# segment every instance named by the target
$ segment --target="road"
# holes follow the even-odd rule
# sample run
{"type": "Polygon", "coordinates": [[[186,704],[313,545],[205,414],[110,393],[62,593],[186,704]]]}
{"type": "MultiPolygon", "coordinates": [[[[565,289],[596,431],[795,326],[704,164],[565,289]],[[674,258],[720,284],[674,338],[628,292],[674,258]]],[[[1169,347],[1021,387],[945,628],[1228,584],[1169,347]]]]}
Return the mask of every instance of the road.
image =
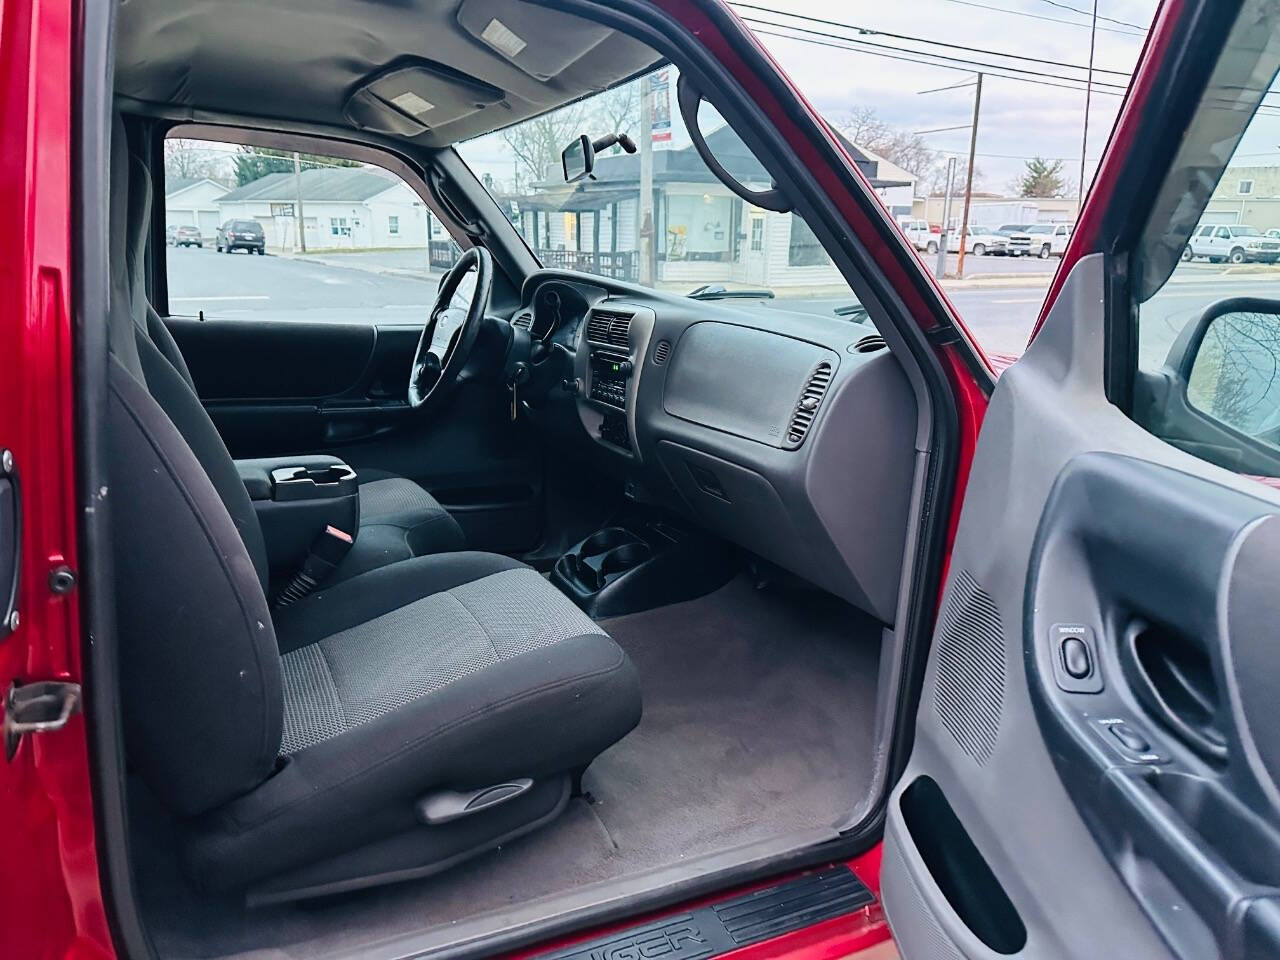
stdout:
{"type": "MultiPolygon", "coordinates": [[[[222,318],[260,318],[420,324],[433,299],[438,275],[429,273],[422,252],[399,251],[393,254],[342,254],[302,258],[216,254],[212,249],[168,249],[170,305],[172,313],[222,318]],[[404,274],[415,269],[421,264],[421,279],[404,274]]],[[[965,281],[944,281],[947,294],[984,350],[991,353],[1021,354],[1058,261],[967,256],[965,281]]],[[[1173,279],[1140,310],[1140,353],[1142,366],[1159,366],[1180,329],[1209,303],[1227,296],[1247,295],[1280,298],[1280,266],[1259,272],[1228,273],[1231,268],[1198,263],[1180,265],[1173,279]]],[[[794,310],[828,315],[833,308],[847,304],[851,298],[780,298],[759,304],[762,308],[794,310]]]]}

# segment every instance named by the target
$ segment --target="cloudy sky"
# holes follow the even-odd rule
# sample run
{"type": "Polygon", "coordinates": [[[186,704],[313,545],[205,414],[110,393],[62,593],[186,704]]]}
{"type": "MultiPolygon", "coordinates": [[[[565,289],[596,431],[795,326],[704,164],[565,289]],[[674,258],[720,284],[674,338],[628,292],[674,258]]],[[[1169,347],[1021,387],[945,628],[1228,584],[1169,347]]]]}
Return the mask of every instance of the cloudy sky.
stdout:
{"type": "MultiPolygon", "coordinates": [[[[832,120],[856,107],[872,107],[881,120],[908,132],[969,125],[973,102],[973,86],[923,95],[920,91],[969,82],[980,67],[986,72],[978,137],[978,166],[986,190],[1005,191],[1032,155],[1062,159],[1072,192],[1078,179],[1085,97],[1083,86],[1089,54],[1092,0],[756,0],[733,5],[813,104],[832,120]],[[940,63],[939,57],[972,63],[940,63]],[[859,33],[850,27],[881,33],[859,33]]],[[[1094,87],[1085,176],[1091,176],[1120,106],[1120,94],[1138,57],[1158,0],[1098,0],[1094,87]]],[[[476,142],[462,153],[479,170],[506,179],[511,164],[496,137],[476,142]]],[[[968,129],[926,134],[930,147],[961,156],[968,154],[968,129]]]]}

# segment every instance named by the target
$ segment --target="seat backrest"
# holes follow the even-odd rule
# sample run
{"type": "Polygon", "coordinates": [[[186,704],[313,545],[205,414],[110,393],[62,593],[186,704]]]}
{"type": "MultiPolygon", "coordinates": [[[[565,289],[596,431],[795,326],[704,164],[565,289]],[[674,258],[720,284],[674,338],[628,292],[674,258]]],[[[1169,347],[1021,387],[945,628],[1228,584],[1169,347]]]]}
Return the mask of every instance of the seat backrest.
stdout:
{"type": "Polygon", "coordinates": [[[111,508],[120,668],[126,740],[130,761],[160,798],[182,817],[203,813],[255,787],[273,772],[281,741],[282,705],[279,656],[264,589],[265,557],[260,529],[229,455],[191,389],[145,334],[145,305],[133,297],[150,217],[145,166],[130,162],[123,123],[115,119],[111,161],[111,275],[109,389],[107,420],[110,481],[106,494],[111,508]],[[238,493],[248,511],[239,524],[233,519],[238,493]]]}

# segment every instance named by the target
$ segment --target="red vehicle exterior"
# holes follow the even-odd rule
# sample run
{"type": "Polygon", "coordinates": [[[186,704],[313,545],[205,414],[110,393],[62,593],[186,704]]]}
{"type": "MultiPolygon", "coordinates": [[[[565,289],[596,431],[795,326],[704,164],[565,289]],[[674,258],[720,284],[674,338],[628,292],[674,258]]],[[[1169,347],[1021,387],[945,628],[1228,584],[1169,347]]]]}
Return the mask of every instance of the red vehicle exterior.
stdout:
{"type": "MultiPolygon", "coordinates": [[[[0,243],[0,355],[7,362],[0,383],[0,445],[12,451],[22,497],[22,535],[18,630],[0,642],[0,683],[82,679],[81,633],[75,592],[59,595],[48,589],[50,571],[63,565],[78,571],[70,278],[72,67],[76,10],[70,0],[28,0],[0,5],[0,206],[0,221],[7,225],[0,243]]],[[[55,735],[25,737],[11,761],[0,765],[0,816],[5,824],[6,865],[0,885],[0,926],[4,955],[14,957],[105,957],[113,954],[99,883],[94,814],[83,717],[76,717],[55,735]]]]}
{"type": "MultiPolygon", "coordinates": [[[[73,66],[80,12],[74,0],[27,0],[0,4],[0,128],[6,132],[0,144],[0,221],[13,226],[0,239],[0,356],[8,361],[0,381],[0,446],[13,451],[23,494],[21,622],[15,634],[0,642],[0,681],[84,680],[77,593],[55,594],[48,586],[49,571],[64,565],[79,575],[76,540],[77,504],[74,433],[71,274],[73,66]]],[[[6,824],[6,865],[0,885],[0,922],[5,957],[113,957],[100,878],[84,716],[77,716],[60,732],[24,738],[11,762],[0,765],[0,815],[6,824]]],[[[875,222],[840,184],[845,175],[788,111],[770,83],[747,65],[720,17],[684,0],[653,0],[656,5],[706,47],[754,96],[760,109],[829,192],[853,235],[871,252],[883,277],[928,333],[958,320],[941,289],[900,241],[894,242],[888,217],[875,222]]],[[[1105,207],[1133,138],[1132,126],[1152,95],[1150,66],[1162,58],[1182,2],[1170,0],[1157,15],[1128,99],[1041,315],[1041,324],[1066,274],[1080,258],[1096,249],[1105,207]]],[[[802,960],[833,960],[885,940],[890,936],[878,904],[858,912],[729,954],[742,960],[785,956],[802,960]]],[[[990,371],[975,370],[967,344],[951,342],[934,347],[955,396],[960,446],[953,492],[953,529],[986,404],[990,371]]],[[[848,863],[874,893],[879,891],[879,846],[848,863]]],[[[597,929],[525,952],[524,957],[600,935],[597,929]]]]}

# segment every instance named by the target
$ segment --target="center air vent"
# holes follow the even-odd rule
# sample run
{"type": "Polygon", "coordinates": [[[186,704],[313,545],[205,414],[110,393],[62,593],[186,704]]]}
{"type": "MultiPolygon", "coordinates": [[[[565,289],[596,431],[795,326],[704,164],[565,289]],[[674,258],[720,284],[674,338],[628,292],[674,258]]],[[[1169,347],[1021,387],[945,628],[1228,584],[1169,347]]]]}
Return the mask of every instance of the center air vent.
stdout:
{"type": "Polygon", "coordinates": [[[830,384],[832,373],[831,364],[824,361],[817,366],[811,374],[791,416],[784,445],[788,449],[798,448],[803,442],[816,415],[817,411],[830,384]]]}
{"type": "Polygon", "coordinates": [[[629,331],[632,315],[595,310],[588,321],[586,337],[588,341],[597,344],[624,347],[629,346],[629,331]]]}

